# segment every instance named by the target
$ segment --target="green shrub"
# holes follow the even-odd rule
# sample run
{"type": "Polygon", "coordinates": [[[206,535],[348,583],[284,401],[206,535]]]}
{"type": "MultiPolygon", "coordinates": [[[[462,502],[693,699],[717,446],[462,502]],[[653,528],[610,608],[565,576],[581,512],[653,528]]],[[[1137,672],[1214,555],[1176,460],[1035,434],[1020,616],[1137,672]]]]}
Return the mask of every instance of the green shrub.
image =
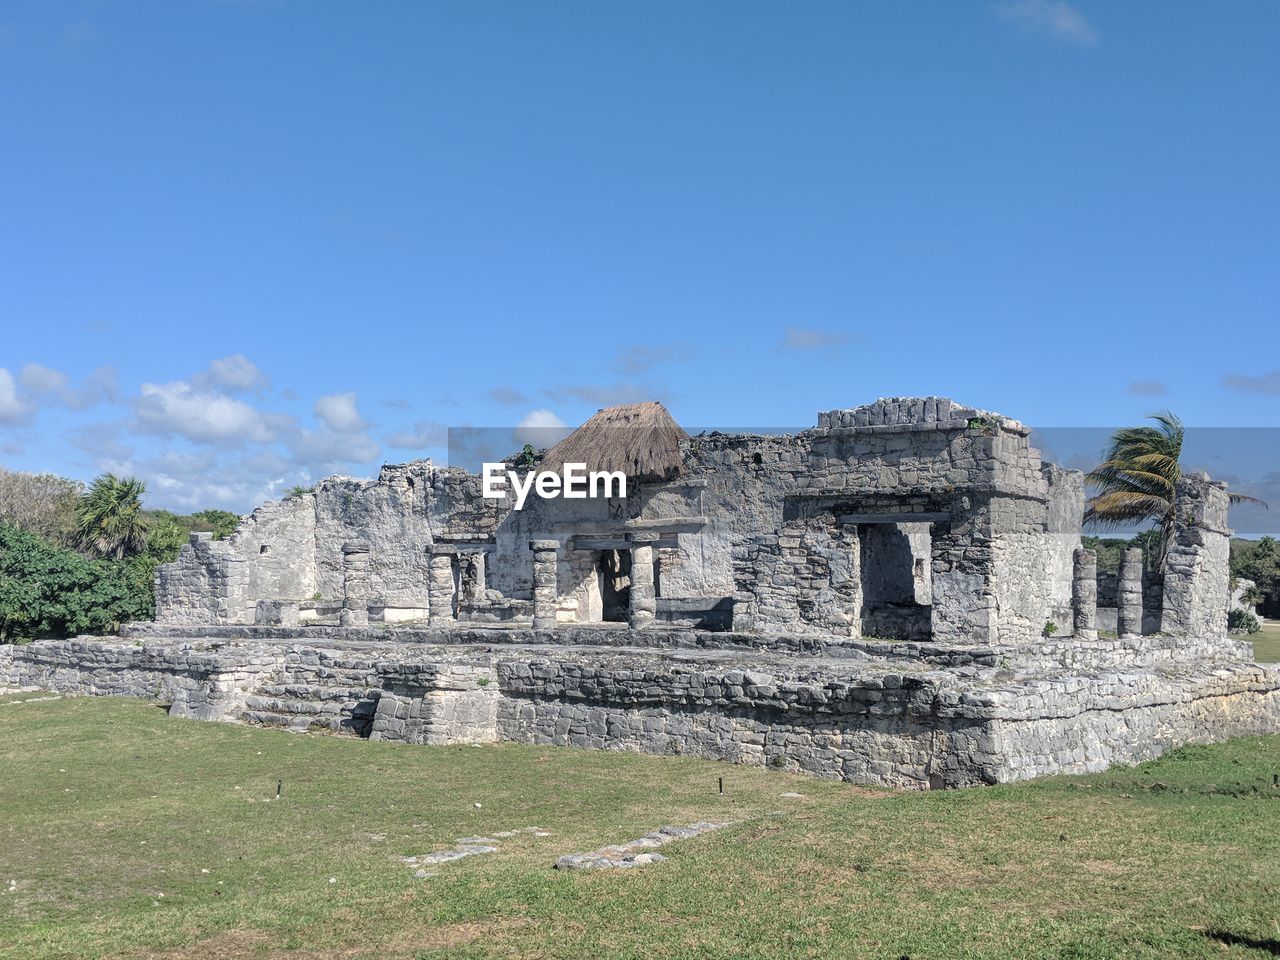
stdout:
{"type": "Polygon", "coordinates": [[[94,560],[7,524],[0,524],[0,643],[47,637],[66,637],[84,633],[108,633],[117,631],[122,622],[150,618],[155,613],[151,577],[155,565],[143,556],[121,560],[94,560]]]}
{"type": "Polygon", "coordinates": [[[1260,631],[1261,625],[1257,616],[1251,611],[1237,608],[1231,610],[1228,614],[1228,630],[1232,633],[1254,634],[1260,631]]]}

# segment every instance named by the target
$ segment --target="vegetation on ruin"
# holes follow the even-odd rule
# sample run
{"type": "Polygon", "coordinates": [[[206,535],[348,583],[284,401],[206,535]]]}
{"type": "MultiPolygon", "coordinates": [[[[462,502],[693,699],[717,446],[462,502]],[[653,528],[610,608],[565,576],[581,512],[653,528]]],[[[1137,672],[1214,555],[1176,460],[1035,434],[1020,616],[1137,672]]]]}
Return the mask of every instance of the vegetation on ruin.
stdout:
{"type": "Polygon", "coordinates": [[[144,485],[135,479],[103,474],[87,489],[78,482],[48,474],[38,475],[0,469],[0,643],[44,637],[63,637],[83,633],[112,633],[125,621],[150,618],[154,613],[153,579],[156,566],[173,561],[193,530],[212,531],[216,540],[232,533],[240,518],[225,510],[206,510],[188,515],[141,508],[144,485]]]}
{"type": "Polygon", "coordinates": [[[896,793],[693,759],[514,745],[426,748],[173,720],[148,702],[90,698],[13,704],[0,697],[0,953],[9,958],[232,958],[701,957],[1077,958],[1256,957],[1280,952],[1280,834],[1275,829],[1280,737],[1241,739],[1210,747],[1186,747],[1156,762],[1094,775],[956,792],[896,793]],[[563,873],[549,868],[556,857],[704,818],[737,821],[726,830],[662,848],[667,861],[627,871],[563,873]],[[456,839],[537,825],[554,834],[499,840],[499,852],[442,865],[425,881],[397,858],[450,846],[456,839]]]}

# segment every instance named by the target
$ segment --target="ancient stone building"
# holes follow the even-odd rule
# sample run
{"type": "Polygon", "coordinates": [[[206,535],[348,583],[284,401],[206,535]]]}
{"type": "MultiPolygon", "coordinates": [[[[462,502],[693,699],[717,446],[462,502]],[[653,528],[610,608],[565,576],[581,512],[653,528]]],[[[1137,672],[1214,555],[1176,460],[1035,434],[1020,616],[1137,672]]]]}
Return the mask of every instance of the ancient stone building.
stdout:
{"type": "Polygon", "coordinates": [[[195,534],[177,561],[157,571],[157,624],[132,625],[124,642],[85,639],[0,653],[0,685],[47,685],[84,692],[155,692],[158,679],[176,714],[349,731],[365,736],[429,743],[507,739],[697,755],[793,768],[857,781],[923,787],[994,782],[1153,756],[1178,743],[1280,729],[1280,671],[1253,664],[1246,645],[1226,637],[1228,533],[1226,488],[1202,476],[1185,477],[1178,492],[1177,528],[1162,570],[1144,572],[1140,557],[1127,558],[1117,582],[1098,581],[1093,555],[1079,547],[1085,494],[1081,475],[1042,461],[1026,426],[940,398],[905,398],[821,413],[814,428],[786,436],[686,434],[658,403],[605,409],[543,456],[508,461],[517,476],[575,463],[628,476],[627,496],[487,500],[478,475],[424,461],[384,468],[376,480],[328,479],[309,493],[259,507],[225,542],[195,534]],[[1110,623],[1098,620],[1099,593],[1116,607],[1110,623]]]}
{"type": "Polygon", "coordinates": [[[556,622],[593,623],[627,620],[637,552],[648,558],[642,575],[654,584],[657,621],[707,628],[803,632],[961,643],[1027,642],[1040,636],[1046,623],[1069,624],[1072,552],[1078,546],[1084,496],[1081,475],[1042,462],[1023,425],[1000,416],[930,399],[881,401],[868,407],[820,414],[817,428],[790,436],[684,435],[658,403],[604,410],[532,468],[557,468],[574,448],[590,467],[627,467],[632,483],[626,499],[530,499],[520,512],[508,501],[482,500],[477,476],[424,462],[384,468],[377,481],[327,480],[311,493],[259,508],[226,543],[195,542],[157,577],[158,621],[168,623],[334,622],[347,597],[343,544],[368,544],[368,614],[373,623],[430,619],[469,622],[512,621],[532,617],[535,540],[554,542],[556,622]],[[628,455],[656,458],[641,469],[629,468],[628,455]],[[431,584],[442,584],[433,612],[431,584]]]}

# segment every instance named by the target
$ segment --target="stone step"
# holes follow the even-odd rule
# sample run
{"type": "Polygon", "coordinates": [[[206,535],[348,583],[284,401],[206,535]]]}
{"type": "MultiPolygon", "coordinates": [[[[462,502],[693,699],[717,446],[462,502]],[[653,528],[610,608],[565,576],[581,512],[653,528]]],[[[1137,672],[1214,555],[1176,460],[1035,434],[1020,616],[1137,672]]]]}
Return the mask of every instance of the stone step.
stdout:
{"type": "Polygon", "coordinates": [[[374,699],[381,690],[364,686],[355,687],[336,685],[331,686],[325,685],[285,683],[272,683],[263,685],[255,692],[259,695],[265,695],[283,698],[331,701],[340,701],[374,699]]]}
{"type": "Polygon", "coordinates": [[[269,712],[287,716],[296,715],[334,715],[342,712],[342,705],[338,703],[270,696],[250,695],[244,700],[248,710],[269,712]]]}
{"type": "Polygon", "coordinates": [[[371,717],[354,717],[335,714],[314,715],[300,714],[285,714],[269,711],[249,709],[240,713],[238,718],[241,722],[260,726],[285,729],[295,732],[306,732],[310,730],[320,730],[336,733],[346,732],[367,738],[371,723],[371,717]]]}

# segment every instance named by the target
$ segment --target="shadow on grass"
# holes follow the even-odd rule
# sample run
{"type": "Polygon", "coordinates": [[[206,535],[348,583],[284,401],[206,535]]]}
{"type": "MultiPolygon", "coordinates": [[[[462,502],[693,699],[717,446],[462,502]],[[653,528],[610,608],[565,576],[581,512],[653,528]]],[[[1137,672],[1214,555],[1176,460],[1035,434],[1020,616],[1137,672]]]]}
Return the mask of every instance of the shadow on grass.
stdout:
{"type": "Polygon", "coordinates": [[[1257,938],[1221,930],[1211,929],[1204,932],[1206,938],[1227,946],[1241,946],[1273,956],[1280,956],[1280,940],[1273,938],[1257,938]]]}

